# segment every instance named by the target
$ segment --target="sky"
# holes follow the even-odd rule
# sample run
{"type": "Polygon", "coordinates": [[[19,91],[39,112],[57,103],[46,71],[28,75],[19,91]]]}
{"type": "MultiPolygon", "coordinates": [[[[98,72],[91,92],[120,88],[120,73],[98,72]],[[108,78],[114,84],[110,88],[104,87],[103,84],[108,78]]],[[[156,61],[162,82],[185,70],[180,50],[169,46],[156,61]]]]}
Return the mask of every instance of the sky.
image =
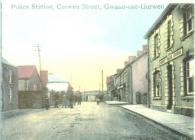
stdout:
{"type": "Polygon", "coordinates": [[[146,33],[165,8],[167,4],[165,3],[147,3],[143,1],[138,3],[128,1],[120,1],[120,2],[104,0],[100,2],[94,0],[92,1],[83,0],[77,1],[47,0],[3,0],[2,41],[2,56],[15,66],[22,65],[37,65],[37,69],[39,70],[39,65],[38,54],[35,46],[39,45],[40,49],[42,70],[48,70],[49,73],[53,73],[70,82],[75,90],[96,90],[101,89],[101,72],[103,69],[104,77],[104,89],[106,89],[106,77],[116,73],[116,68],[124,68],[124,61],[126,61],[130,55],[136,55],[137,51],[142,49],[142,46],[148,42],[144,39],[145,32],[146,33]],[[161,5],[162,8],[158,9],[153,8],[149,9],[138,8],[136,9],[107,9],[104,7],[106,4],[118,6],[124,5],[133,7],[143,5],[161,5]],[[58,9],[57,5],[69,6],[72,5],[78,6],[79,4],[80,9],[74,9],[69,7],[69,9],[58,9]],[[100,9],[84,9],[82,4],[93,5],[99,5],[100,9]],[[50,8],[33,9],[32,4],[41,5],[46,7],[50,6],[50,8]]]}

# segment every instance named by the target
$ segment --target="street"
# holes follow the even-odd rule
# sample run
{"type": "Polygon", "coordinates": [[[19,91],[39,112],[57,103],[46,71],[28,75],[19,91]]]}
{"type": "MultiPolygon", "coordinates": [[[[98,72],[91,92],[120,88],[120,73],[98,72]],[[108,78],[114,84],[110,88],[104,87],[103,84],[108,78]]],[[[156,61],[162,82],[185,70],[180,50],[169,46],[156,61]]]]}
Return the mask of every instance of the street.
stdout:
{"type": "Polygon", "coordinates": [[[9,118],[3,120],[3,140],[97,140],[160,140],[178,140],[182,138],[172,133],[153,124],[149,123],[142,119],[138,118],[131,114],[126,110],[116,106],[112,106],[102,103],[98,105],[94,102],[85,102],[80,105],[76,105],[73,109],[67,108],[51,108],[48,110],[38,109],[35,111],[9,118]]]}

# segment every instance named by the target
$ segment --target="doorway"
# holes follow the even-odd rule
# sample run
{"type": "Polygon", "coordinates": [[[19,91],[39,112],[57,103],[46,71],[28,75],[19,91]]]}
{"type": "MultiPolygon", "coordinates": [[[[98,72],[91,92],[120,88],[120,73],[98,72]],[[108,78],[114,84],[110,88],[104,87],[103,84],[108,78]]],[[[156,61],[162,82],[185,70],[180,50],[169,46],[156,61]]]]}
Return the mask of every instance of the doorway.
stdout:
{"type": "Polygon", "coordinates": [[[168,78],[167,76],[168,84],[168,102],[167,109],[170,110],[171,110],[173,103],[173,96],[172,83],[173,85],[172,80],[172,76],[173,78],[172,71],[172,66],[170,63],[167,67],[168,75],[167,74],[168,78]]]}

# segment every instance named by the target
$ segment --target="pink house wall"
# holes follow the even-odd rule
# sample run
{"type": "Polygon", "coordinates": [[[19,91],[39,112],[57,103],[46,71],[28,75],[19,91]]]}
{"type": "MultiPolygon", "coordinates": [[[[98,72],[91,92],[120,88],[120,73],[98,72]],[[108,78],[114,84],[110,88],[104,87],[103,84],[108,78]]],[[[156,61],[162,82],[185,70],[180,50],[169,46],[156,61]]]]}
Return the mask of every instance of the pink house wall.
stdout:
{"type": "Polygon", "coordinates": [[[149,92],[148,91],[148,81],[146,77],[146,75],[148,71],[148,55],[146,54],[144,55],[132,64],[132,74],[133,88],[132,86],[133,94],[133,104],[136,104],[136,92],[140,92],[141,94],[149,92]]]}

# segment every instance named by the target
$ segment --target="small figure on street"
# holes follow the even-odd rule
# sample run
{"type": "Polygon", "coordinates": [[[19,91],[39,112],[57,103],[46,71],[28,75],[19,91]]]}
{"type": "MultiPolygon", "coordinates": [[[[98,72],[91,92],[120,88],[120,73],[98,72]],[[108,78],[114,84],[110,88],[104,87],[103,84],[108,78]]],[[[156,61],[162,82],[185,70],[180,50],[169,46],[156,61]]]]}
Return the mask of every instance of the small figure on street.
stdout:
{"type": "Polygon", "coordinates": [[[97,101],[97,105],[99,105],[100,99],[98,98],[95,100],[97,101]]]}
{"type": "Polygon", "coordinates": [[[69,105],[68,97],[69,96],[65,95],[64,100],[64,106],[66,109],[69,105]]]}
{"type": "Polygon", "coordinates": [[[68,106],[71,108],[73,108],[74,100],[73,89],[71,85],[69,85],[67,92],[67,98],[69,106],[68,104],[68,106]]]}
{"type": "Polygon", "coordinates": [[[49,108],[49,100],[46,96],[45,101],[45,107],[47,111],[49,108]]]}
{"type": "Polygon", "coordinates": [[[82,102],[81,94],[78,98],[78,105],[81,105],[81,100],[82,102]]]}
{"type": "Polygon", "coordinates": [[[70,108],[73,108],[74,102],[74,98],[73,94],[71,94],[70,99],[70,108]]]}
{"type": "Polygon", "coordinates": [[[57,108],[58,108],[58,103],[59,97],[57,92],[54,96],[54,107],[57,108]]]}

